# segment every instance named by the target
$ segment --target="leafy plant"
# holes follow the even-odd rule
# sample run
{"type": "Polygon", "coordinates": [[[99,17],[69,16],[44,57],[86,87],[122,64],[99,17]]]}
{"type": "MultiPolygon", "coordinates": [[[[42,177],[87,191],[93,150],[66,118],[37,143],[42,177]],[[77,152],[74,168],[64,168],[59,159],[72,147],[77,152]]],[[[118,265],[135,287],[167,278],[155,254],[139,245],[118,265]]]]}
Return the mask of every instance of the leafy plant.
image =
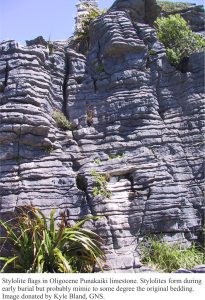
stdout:
{"type": "Polygon", "coordinates": [[[183,58],[188,57],[193,53],[202,51],[205,47],[205,38],[191,31],[186,21],[178,14],[174,15],[170,15],[168,18],[163,17],[157,19],[155,23],[159,40],[165,45],[167,51],[167,55],[170,62],[174,66],[178,67],[183,58]]]}
{"type": "Polygon", "coordinates": [[[64,114],[60,111],[56,109],[56,110],[53,111],[52,116],[56,122],[57,125],[60,129],[65,130],[72,130],[76,129],[76,125],[69,121],[68,120],[64,114]]]}
{"type": "Polygon", "coordinates": [[[77,31],[77,38],[88,42],[89,45],[89,28],[90,22],[96,18],[106,12],[104,11],[106,10],[99,10],[99,9],[89,5],[87,5],[87,8],[88,14],[84,16],[83,20],[82,18],[81,29],[77,31]]]}
{"type": "Polygon", "coordinates": [[[93,176],[96,182],[96,186],[93,189],[93,195],[94,197],[100,195],[106,198],[111,198],[112,194],[112,192],[107,189],[107,183],[109,180],[109,176],[106,174],[99,173],[94,170],[91,172],[92,178],[93,176]]]}
{"type": "Polygon", "coordinates": [[[95,160],[93,161],[95,164],[100,165],[101,164],[101,160],[99,158],[95,158],[97,159],[93,159],[95,160]]]}
{"type": "Polygon", "coordinates": [[[204,253],[202,248],[198,247],[194,244],[189,248],[184,249],[178,244],[172,245],[168,243],[160,241],[160,239],[156,237],[151,237],[142,245],[142,262],[165,272],[172,272],[180,268],[191,269],[195,266],[205,263],[205,258],[204,253]]]}
{"type": "Polygon", "coordinates": [[[99,217],[90,217],[78,222],[72,228],[69,224],[68,217],[64,212],[61,216],[60,224],[56,228],[55,209],[51,210],[49,219],[48,221],[40,209],[29,206],[23,207],[19,207],[15,217],[11,222],[0,221],[0,223],[6,232],[6,236],[0,238],[3,242],[3,249],[11,249],[11,255],[7,257],[0,257],[0,261],[4,261],[4,266],[0,271],[33,273],[56,272],[64,273],[77,272],[92,272],[96,263],[102,268],[100,260],[104,260],[104,254],[101,249],[102,241],[98,235],[90,230],[82,228],[87,220],[97,220],[99,217]]]}

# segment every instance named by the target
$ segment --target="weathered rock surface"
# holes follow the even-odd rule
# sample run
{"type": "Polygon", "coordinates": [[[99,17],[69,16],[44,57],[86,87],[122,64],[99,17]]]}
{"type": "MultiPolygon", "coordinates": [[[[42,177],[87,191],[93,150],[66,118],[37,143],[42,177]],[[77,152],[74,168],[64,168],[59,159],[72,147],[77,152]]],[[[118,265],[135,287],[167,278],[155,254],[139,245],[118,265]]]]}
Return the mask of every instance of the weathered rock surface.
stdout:
{"type": "Polygon", "coordinates": [[[205,273],[205,265],[199,265],[190,270],[184,269],[180,269],[174,272],[175,273],[205,273]]]}
{"type": "MultiPolygon", "coordinates": [[[[29,204],[35,205],[48,212],[54,206],[58,212],[69,208],[71,220],[79,219],[87,214],[100,215],[101,219],[93,224],[97,232],[104,238],[107,257],[107,264],[110,270],[130,271],[141,267],[138,252],[138,243],[143,236],[152,233],[163,233],[173,241],[188,243],[196,239],[201,229],[204,211],[203,192],[204,173],[203,160],[204,97],[203,80],[203,55],[199,53],[192,56],[189,62],[189,72],[181,73],[168,63],[163,45],[157,40],[154,28],[138,19],[122,6],[120,8],[114,6],[110,11],[93,21],[90,27],[90,49],[86,56],[64,43],[54,43],[54,50],[52,54],[44,45],[34,45],[23,47],[12,41],[0,43],[0,109],[1,122],[0,126],[1,188],[1,198],[0,203],[1,215],[22,205],[29,204]],[[109,175],[110,179],[106,188],[113,193],[109,199],[100,195],[94,196],[92,191],[97,182],[92,170],[109,175]],[[58,128],[52,116],[53,109],[60,109],[65,113],[69,120],[77,124],[77,130],[64,132],[58,128]]],[[[116,1],[125,3],[133,1],[116,1]]]]}
{"type": "Polygon", "coordinates": [[[120,10],[128,12],[132,19],[133,19],[134,17],[135,21],[142,22],[146,22],[149,24],[153,24],[154,21],[158,16],[160,12],[160,8],[157,4],[156,0],[128,0],[130,1],[124,0],[116,0],[113,4],[111,8],[112,11],[112,9],[120,11],[120,10]]]}

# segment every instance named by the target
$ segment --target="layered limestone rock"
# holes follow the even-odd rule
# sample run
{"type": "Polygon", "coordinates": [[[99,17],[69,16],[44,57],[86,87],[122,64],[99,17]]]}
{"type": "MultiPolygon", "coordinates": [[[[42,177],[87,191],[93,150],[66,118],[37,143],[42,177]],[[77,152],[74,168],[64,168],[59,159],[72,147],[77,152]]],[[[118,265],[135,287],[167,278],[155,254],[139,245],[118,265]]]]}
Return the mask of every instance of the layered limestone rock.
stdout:
{"type": "MultiPolygon", "coordinates": [[[[200,232],[203,220],[203,177],[204,173],[203,158],[204,95],[203,90],[203,53],[196,53],[191,56],[186,67],[188,72],[182,73],[171,66],[167,60],[164,47],[157,39],[155,30],[145,20],[149,14],[146,9],[146,1],[117,1],[109,11],[92,22],[90,28],[90,44],[88,54],[79,53],[72,43],[54,43],[52,52],[44,45],[40,44],[23,47],[12,41],[0,43],[0,84],[1,122],[0,133],[1,147],[0,151],[1,161],[1,216],[14,210],[16,206],[31,204],[39,207],[46,212],[55,207],[58,213],[68,208],[70,217],[74,221],[89,214],[103,216],[91,225],[104,238],[108,269],[120,271],[125,270],[131,271],[140,267],[138,250],[140,240],[149,233],[164,234],[166,239],[186,243],[196,239],[200,232]],[[52,114],[55,109],[63,111],[69,120],[77,125],[74,131],[63,131],[58,128],[52,114]],[[102,186],[97,183],[99,174],[104,174],[102,186]]],[[[158,9],[153,0],[153,6],[152,17],[158,9]]]]}

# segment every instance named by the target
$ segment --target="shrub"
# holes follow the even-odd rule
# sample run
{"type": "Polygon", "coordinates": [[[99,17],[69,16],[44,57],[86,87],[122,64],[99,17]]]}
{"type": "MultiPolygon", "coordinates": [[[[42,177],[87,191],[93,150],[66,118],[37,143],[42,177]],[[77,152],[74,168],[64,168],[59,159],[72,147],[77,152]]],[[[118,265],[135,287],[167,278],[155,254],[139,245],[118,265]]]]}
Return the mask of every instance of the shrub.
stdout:
{"type": "Polygon", "coordinates": [[[52,114],[52,116],[56,122],[57,125],[60,129],[65,130],[72,130],[76,129],[76,125],[67,120],[66,116],[60,111],[58,110],[54,110],[52,114]]]}
{"type": "Polygon", "coordinates": [[[112,192],[107,189],[107,183],[109,179],[108,175],[106,174],[99,173],[94,170],[91,172],[92,178],[93,176],[96,182],[96,186],[93,189],[93,195],[94,197],[100,195],[106,198],[111,198],[112,192]]]}
{"type": "Polygon", "coordinates": [[[205,39],[199,35],[191,31],[186,21],[178,14],[174,15],[171,15],[167,18],[163,17],[157,19],[155,23],[159,40],[165,45],[167,51],[167,55],[169,60],[171,64],[177,67],[184,57],[188,57],[195,52],[199,52],[205,49],[205,39]]]}
{"type": "Polygon", "coordinates": [[[7,236],[1,238],[4,247],[11,250],[11,256],[7,257],[0,257],[0,260],[6,262],[0,272],[6,271],[11,272],[40,273],[48,272],[53,273],[58,272],[62,273],[79,272],[92,272],[96,262],[102,270],[100,260],[104,260],[104,254],[101,249],[102,241],[98,235],[91,231],[82,227],[86,221],[99,219],[96,217],[90,217],[78,222],[71,228],[68,222],[68,217],[64,212],[61,216],[60,224],[56,227],[54,215],[56,210],[51,210],[49,219],[48,221],[40,209],[35,208],[31,206],[24,207],[19,207],[16,215],[12,222],[13,223],[0,221],[1,226],[6,230],[7,236]]]}
{"type": "Polygon", "coordinates": [[[161,1],[157,1],[157,3],[161,8],[163,13],[164,12],[174,12],[189,8],[189,7],[193,6],[189,3],[175,2],[161,1]]]}
{"type": "Polygon", "coordinates": [[[142,262],[156,268],[157,269],[166,272],[172,272],[180,268],[190,269],[197,265],[205,263],[205,259],[204,254],[202,249],[193,244],[190,248],[184,249],[178,244],[172,245],[168,243],[160,241],[157,237],[152,237],[147,240],[142,247],[142,262]]]}
{"type": "Polygon", "coordinates": [[[93,6],[87,5],[88,13],[84,18],[82,21],[82,23],[81,30],[77,32],[77,38],[83,39],[84,40],[88,40],[89,34],[89,28],[90,22],[96,18],[106,12],[104,11],[106,10],[100,10],[97,8],[91,7],[93,6]]]}
{"type": "Polygon", "coordinates": [[[90,40],[89,37],[89,27],[92,20],[93,20],[105,12],[105,10],[100,10],[88,4],[89,5],[83,4],[87,6],[87,14],[86,15],[82,17],[81,21],[80,28],[77,29],[74,36],[74,40],[73,41],[75,46],[78,50],[78,51],[84,55],[87,55],[87,53],[89,49],[90,40]]]}

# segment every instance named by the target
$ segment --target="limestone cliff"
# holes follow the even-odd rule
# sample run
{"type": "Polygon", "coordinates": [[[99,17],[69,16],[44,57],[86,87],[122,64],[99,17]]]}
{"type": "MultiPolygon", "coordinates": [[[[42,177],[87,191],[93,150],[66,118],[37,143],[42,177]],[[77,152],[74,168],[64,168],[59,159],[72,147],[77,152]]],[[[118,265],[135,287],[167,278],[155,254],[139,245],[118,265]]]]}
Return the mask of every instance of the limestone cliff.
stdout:
{"type": "Polygon", "coordinates": [[[164,47],[157,39],[155,30],[151,26],[154,18],[159,12],[154,0],[147,5],[148,1],[140,0],[120,0],[115,2],[108,12],[94,20],[90,26],[89,51],[85,54],[80,53],[72,41],[64,42],[55,42],[52,51],[38,41],[25,47],[19,45],[14,41],[1,42],[0,47],[0,109],[1,122],[0,126],[1,188],[1,197],[0,202],[1,216],[14,210],[16,206],[31,204],[47,211],[54,207],[58,212],[69,208],[71,220],[76,220],[88,214],[101,215],[102,219],[92,224],[97,232],[104,238],[108,268],[118,270],[132,270],[139,267],[138,244],[142,237],[150,233],[163,233],[168,238],[186,243],[197,238],[203,222],[203,178],[204,174],[203,159],[204,94],[203,83],[203,53],[196,53],[190,57],[186,73],[182,73],[171,66],[167,60],[164,47]],[[61,110],[76,127],[73,131],[63,131],[58,128],[52,114],[55,109],[61,110]],[[110,198],[92,192],[96,184],[96,174],[104,173],[109,178],[107,188],[110,198]]]}

